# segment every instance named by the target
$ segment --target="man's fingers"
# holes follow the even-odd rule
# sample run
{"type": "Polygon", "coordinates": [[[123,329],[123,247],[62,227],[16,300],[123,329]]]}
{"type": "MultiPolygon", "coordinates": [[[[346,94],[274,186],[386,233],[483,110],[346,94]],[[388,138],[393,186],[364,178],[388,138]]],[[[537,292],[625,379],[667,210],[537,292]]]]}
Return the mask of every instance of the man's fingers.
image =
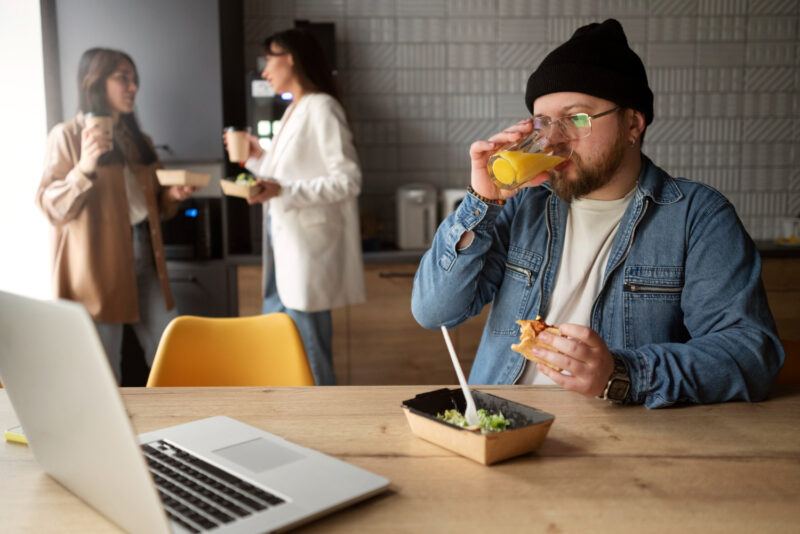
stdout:
{"type": "Polygon", "coordinates": [[[482,140],[474,142],[470,147],[470,154],[474,159],[486,153],[493,153],[501,145],[517,141],[532,131],[532,123],[531,119],[524,119],[504,130],[504,131],[496,133],[487,140],[482,140]]]}
{"type": "Polygon", "coordinates": [[[471,144],[469,152],[472,159],[477,159],[485,155],[494,151],[497,145],[489,141],[482,140],[480,141],[476,141],[471,144]]]}
{"type": "Polygon", "coordinates": [[[488,141],[495,143],[499,145],[511,143],[518,141],[525,136],[525,132],[515,131],[505,131],[497,133],[489,137],[488,141]]]}
{"type": "Polygon", "coordinates": [[[583,364],[582,361],[566,353],[550,351],[541,347],[534,347],[533,352],[532,350],[534,356],[555,366],[568,371],[574,375],[575,374],[581,372],[583,364]]]}
{"type": "MultiPolygon", "coordinates": [[[[562,334],[562,337],[546,331],[541,332],[537,337],[538,340],[551,346],[558,351],[571,357],[581,362],[587,362],[592,359],[591,350],[592,346],[576,336],[569,336],[562,327],[564,325],[558,327],[562,334]]],[[[570,325],[575,326],[579,327],[579,325],[570,325]]]]}
{"type": "Polygon", "coordinates": [[[564,335],[559,336],[547,331],[543,331],[537,336],[537,340],[542,342],[555,348],[556,350],[565,354],[571,355],[577,352],[580,348],[581,341],[578,339],[573,339],[564,335]]]}
{"type": "Polygon", "coordinates": [[[566,375],[538,362],[537,364],[537,370],[550,378],[558,385],[569,390],[574,390],[576,379],[574,376],[566,375]]]}
{"type": "Polygon", "coordinates": [[[558,327],[563,336],[564,336],[576,339],[591,347],[603,346],[604,344],[602,339],[595,331],[588,327],[581,325],[569,323],[565,323],[558,327]]]}

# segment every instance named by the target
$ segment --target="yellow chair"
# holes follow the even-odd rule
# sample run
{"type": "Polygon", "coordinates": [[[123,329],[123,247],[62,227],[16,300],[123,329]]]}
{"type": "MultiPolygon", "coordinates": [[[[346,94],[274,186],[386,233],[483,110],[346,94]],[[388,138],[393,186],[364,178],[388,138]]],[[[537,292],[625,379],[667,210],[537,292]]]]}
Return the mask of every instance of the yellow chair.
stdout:
{"type": "Polygon", "coordinates": [[[210,318],[190,316],[180,316],[172,320],[162,335],[146,387],[185,386],[303,386],[315,384],[301,337],[292,319],[286,313],[272,313],[257,316],[233,318],[210,318]]]}

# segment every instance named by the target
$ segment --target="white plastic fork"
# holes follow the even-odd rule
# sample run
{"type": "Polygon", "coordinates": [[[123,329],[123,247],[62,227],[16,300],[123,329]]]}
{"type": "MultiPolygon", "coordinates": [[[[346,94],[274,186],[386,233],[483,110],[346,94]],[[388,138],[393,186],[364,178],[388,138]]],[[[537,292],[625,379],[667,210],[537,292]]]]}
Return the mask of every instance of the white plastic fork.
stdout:
{"type": "Polygon", "coordinates": [[[442,324],[441,329],[453,364],[466,402],[465,417],[468,424],[472,426],[479,426],[479,419],[475,403],[469,388],[453,346],[447,328],[442,324]]]}

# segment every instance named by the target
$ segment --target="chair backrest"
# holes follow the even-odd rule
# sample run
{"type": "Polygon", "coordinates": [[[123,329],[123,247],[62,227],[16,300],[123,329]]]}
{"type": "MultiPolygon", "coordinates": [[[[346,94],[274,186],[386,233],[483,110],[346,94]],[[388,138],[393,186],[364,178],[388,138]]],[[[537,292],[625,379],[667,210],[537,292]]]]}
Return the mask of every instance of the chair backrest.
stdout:
{"type": "Polygon", "coordinates": [[[292,386],[315,385],[302,340],[292,319],[286,313],[272,313],[258,316],[231,318],[210,318],[190,316],[180,316],[172,320],[162,335],[146,387],[173,386],[292,386]]]}

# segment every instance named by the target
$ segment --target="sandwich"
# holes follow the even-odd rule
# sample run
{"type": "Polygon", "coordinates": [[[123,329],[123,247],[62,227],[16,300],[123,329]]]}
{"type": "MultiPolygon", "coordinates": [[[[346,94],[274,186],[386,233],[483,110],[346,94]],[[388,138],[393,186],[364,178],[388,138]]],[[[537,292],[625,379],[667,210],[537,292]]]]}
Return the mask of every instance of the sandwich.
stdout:
{"type": "Polygon", "coordinates": [[[562,369],[550,363],[535,357],[532,352],[533,348],[538,346],[547,350],[558,352],[559,351],[555,348],[536,339],[542,331],[546,331],[558,336],[562,335],[558,328],[548,324],[539,316],[534,320],[517,320],[516,323],[520,325],[520,343],[511,345],[512,350],[521,354],[527,359],[547,366],[561,373],[562,369]]]}

